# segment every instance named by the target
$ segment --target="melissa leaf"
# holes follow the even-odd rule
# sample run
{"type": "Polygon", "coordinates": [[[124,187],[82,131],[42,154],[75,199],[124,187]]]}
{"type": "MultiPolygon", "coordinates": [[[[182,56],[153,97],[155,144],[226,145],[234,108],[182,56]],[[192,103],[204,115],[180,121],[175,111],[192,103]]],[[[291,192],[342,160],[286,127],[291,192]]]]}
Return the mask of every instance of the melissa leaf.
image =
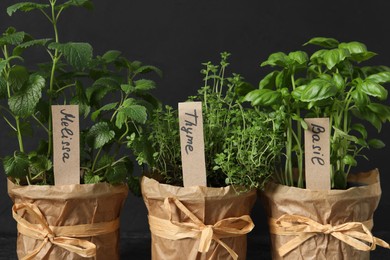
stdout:
{"type": "Polygon", "coordinates": [[[53,43],[49,44],[48,48],[50,49],[57,50],[61,53],[62,53],[65,58],[69,64],[75,68],[77,70],[81,70],[81,71],[87,68],[90,63],[92,59],[92,54],[93,50],[91,45],[88,43],[80,43],[71,42],[67,43],[53,43]]]}
{"type": "Polygon", "coordinates": [[[37,9],[43,9],[48,8],[51,6],[47,4],[40,4],[32,2],[21,2],[23,3],[18,3],[8,7],[7,10],[8,15],[10,16],[17,11],[22,11],[26,12],[37,9]]]}
{"type": "Polygon", "coordinates": [[[107,122],[99,122],[92,126],[89,131],[87,137],[88,140],[93,144],[93,148],[97,149],[102,147],[111,141],[115,136],[115,131],[111,130],[107,122]]]}
{"type": "Polygon", "coordinates": [[[33,114],[36,106],[38,103],[42,95],[42,90],[45,85],[45,79],[38,75],[31,75],[27,83],[24,84],[22,88],[9,99],[8,102],[10,109],[14,114],[23,118],[24,118],[33,114]]]}
{"type": "Polygon", "coordinates": [[[22,178],[28,175],[29,168],[30,164],[27,155],[23,153],[18,152],[11,156],[5,157],[3,161],[4,170],[7,176],[17,178],[22,178]]]}

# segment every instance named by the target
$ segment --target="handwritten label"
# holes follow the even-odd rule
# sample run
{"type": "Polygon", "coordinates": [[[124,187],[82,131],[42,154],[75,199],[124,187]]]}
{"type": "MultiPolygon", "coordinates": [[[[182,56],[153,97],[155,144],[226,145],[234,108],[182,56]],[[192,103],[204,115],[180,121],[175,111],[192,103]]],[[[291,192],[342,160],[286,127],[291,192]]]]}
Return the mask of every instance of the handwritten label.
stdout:
{"type": "Polygon", "coordinates": [[[202,110],[202,106],[201,102],[187,102],[183,103],[179,103],[179,116],[180,132],[181,152],[183,175],[183,179],[184,187],[197,186],[207,186],[206,172],[204,148],[203,123],[202,110]]]}
{"type": "Polygon", "coordinates": [[[80,184],[80,163],[79,122],[79,107],[76,105],[64,105],[62,106],[52,106],[53,139],[53,150],[54,172],[55,185],[80,184]]]}
{"type": "Polygon", "coordinates": [[[329,118],[311,118],[305,120],[309,128],[305,132],[305,170],[306,188],[312,190],[331,190],[330,173],[330,141],[329,118]]]}

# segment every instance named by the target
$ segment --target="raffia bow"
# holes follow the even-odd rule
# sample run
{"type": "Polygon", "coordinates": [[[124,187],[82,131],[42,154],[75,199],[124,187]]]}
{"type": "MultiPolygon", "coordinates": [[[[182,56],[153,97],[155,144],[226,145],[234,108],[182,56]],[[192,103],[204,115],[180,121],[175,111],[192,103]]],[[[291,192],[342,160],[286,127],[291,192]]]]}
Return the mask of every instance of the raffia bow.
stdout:
{"type": "Polygon", "coordinates": [[[86,240],[78,239],[79,238],[96,236],[113,232],[119,228],[119,219],[109,222],[98,223],[70,226],[49,226],[44,216],[36,205],[29,203],[15,203],[12,209],[13,217],[17,223],[18,232],[23,235],[32,238],[43,241],[42,242],[39,247],[30,252],[21,259],[24,260],[29,260],[34,258],[44,247],[48,243],[58,246],[64,249],[77,254],[83,257],[92,257],[96,255],[96,245],[86,240]],[[18,214],[23,210],[30,216],[30,220],[39,224],[33,224],[18,214]]]}
{"type": "Polygon", "coordinates": [[[377,245],[387,248],[390,248],[388,243],[380,239],[373,236],[368,227],[372,227],[372,220],[361,223],[362,222],[350,222],[334,226],[328,224],[324,225],[306,217],[295,215],[284,215],[277,219],[270,219],[269,223],[270,225],[270,234],[280,235],[297,236],[276,250],[280,256],[284,256],[302,244],[309,239],[320,234],[331,235],[336,238],[359,250],[366,251],[374,250],[377,245]]]}
{"type": "Polygon", "coordinates": [[[172,240],[178,240],[188,238],[200,239],[198,252],[205,253],[209,251],[212,240],[219,244],[227,250],[233,259],[237,260],[238,256],[237,253],[220,239],[224,238],[241,236],[250,232],[255,227],[249,215],[245,215],[240,217],[234,217],[221,220],[213,225],[206,225],[200,220],[176,198],[165,198],[164,203],[165,209],[168,215],[168,219],[162,219],[149,215],[149,223],[151,232],[155,235],[164,238],[172,240]],[[171,202],[177,206],[192,222],[180,222],[172,220],[171,202]]]}

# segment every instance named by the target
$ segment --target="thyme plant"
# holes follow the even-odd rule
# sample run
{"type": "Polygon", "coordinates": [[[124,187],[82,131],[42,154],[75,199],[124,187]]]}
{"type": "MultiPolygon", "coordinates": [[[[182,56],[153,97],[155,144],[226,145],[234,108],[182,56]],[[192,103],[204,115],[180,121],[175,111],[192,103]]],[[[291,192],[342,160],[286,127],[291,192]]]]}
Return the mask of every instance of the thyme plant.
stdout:
{"type": "MultiPolygon", "coordinates": [[[[222,52],[220,64],[215,65],[210,62],[204,63],[201,72],[204,78],[204,84],[199,90],[197,95],[188,98],[192,101],[201,101],[203,108],[206,168],[208,185],[220,187],[226,185],[243,186],[247,188],[261,188],[263,184],[274,171],[274,164],[283,146],[282,129],[284,109],[265,113],[256,108],[248,108],[243,106],[240,93],[253,88],[250,84],[246,83],[240,75],[234,73],[227,77],[228,58],[230,54],[222,52]]],[[[178,114],[177,110],[168,106],[163,109],[157,110],[150,121],[147,128],[144,128],[140,136],[133,136],[129,141],[129,145],[136,153],[139,163],[148,165],[148,171],[152,172],[152,177],[164,182],[176,185],[182,185],[182,174],[178,114]],[[146,141],[150,145],[145,145],[146,141]]]]}
{"type": "Polygon", "coordinates": [[[390,120],[390,107],[383,102],[387,100],[388,92],[382,85],[390,81],[390,68],[383,66],[361,66],[362,62],[369,60],[377,54],[367,50],[365,44],[358,42],[340,42],[332,38],[317,37],[308,41],[305,45],[313,45],[323,47],[310,55],[303,51],[296,51],[286,54],[282,52],[273,53],[260,66],[269,66],[277,68],[268,74],[260,81],[259,88],[248,93],[245,97],[253,106],[273,111],[284,107],[286,114],[284,125],[286,134],[285,145],[285,169],[279,176],[283,184],[293,186],[304,187],[304,161],[303,130],[307,128],[304,118],[317,117],[329,117],[331,130],[331,182],[333,188],[346,188],[347,182],[347,176],[353,166],[357,165],[356,156],[364,156],[362,152],[364,148],[380,148],[384,146],[383,142],[377,139],[368,139],[368,133],[363,121],[370,123],[380,132],[382,124],[390,120]],[[293,173],[295,167],[298,171],[298,179],[295,184],[293,173]]]}

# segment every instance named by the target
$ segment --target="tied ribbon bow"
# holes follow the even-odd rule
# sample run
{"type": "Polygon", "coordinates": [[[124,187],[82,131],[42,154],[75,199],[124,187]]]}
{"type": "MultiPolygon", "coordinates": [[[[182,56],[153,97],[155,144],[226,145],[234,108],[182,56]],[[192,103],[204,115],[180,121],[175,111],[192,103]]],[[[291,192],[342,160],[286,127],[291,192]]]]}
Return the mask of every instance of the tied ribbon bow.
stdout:
{"type": "Polygon", "coordinates": [[[58,246],[64,249],[77,254],[83,257],[91,257],[96,256],[96,245],[86,240],[82,240],[77,238],[96,236],[113,232],[119,228],[119,219],[110,222],[106,222],[89,224],[70,226],[49,226],[44,216],[36,205],[29,203],[15,203],[12,209],[13,217],[18,224],[17,227],[19,233],[28,237],[43,241],[42,242],[39,247],[30,252],[21,259],[24,260],[29,260],[34,258],[44,247],[48,243],[58,246]],[[32,221],[39,224],[33,224],[18,214],[23,209],[30,217],[32,221]]]}
{"type": "Polygon", "coordinates": [[[200,239],[198,250],[198,252],[204,253],[208,252],[212,241],[214,241],[226,249],[233,258],[235,260],[239,259],[237,253],[220,239],[230,237],[236,237],[244,235],[250,232],[255,227],[249,215],[245,215],[240,217],[234,217],[221,220],[213,225],[206,225],[200,220],[186,207],[176,198],[165,198],[164,203],[165,209],[168,215],[168,219],[163,219],[149,215],[149,223],[151,232],[155,235],[166,239],[177,240],[188,238],[200,239]],[[179,209],[189,218],[191,222],[180,222],[172,220],[171,202],[173,202],[176,206],[179,209]]]}
{"type": "Polygon", "coordinates": [[[362,222],[349,222],[334,226],[327,224],[323,225],[309,218],[296,215],[288,215],[286,214],[277,219],[270,219],[269,223],[270,225],[270,233],[277,235],[297,236],[282,246],[277,250],[280,256],[284,256],[302,244],[309,239],[320,234],[331,235],[336,238],[359,250],[366,251],[374,250],[377,245],[387,248],[390,248],[388,243],[380,239],[373,236],[369,228],[372,227],[372,220],[361,223],[362,222]]]}

